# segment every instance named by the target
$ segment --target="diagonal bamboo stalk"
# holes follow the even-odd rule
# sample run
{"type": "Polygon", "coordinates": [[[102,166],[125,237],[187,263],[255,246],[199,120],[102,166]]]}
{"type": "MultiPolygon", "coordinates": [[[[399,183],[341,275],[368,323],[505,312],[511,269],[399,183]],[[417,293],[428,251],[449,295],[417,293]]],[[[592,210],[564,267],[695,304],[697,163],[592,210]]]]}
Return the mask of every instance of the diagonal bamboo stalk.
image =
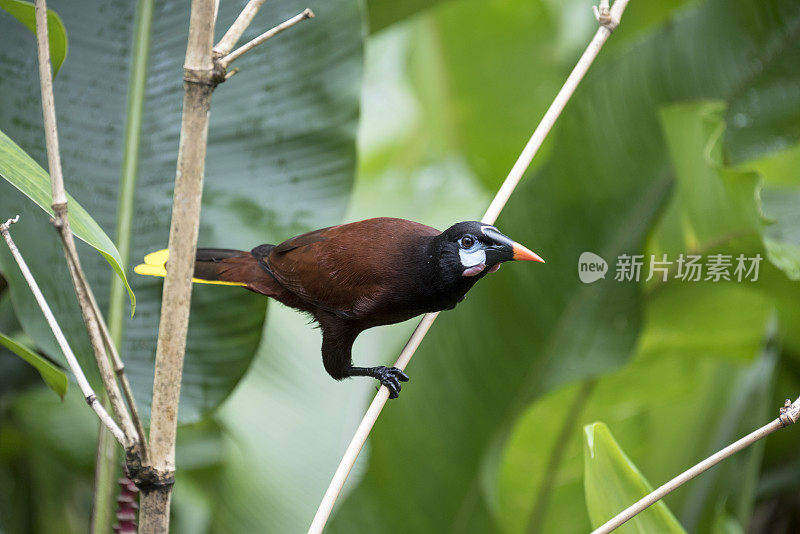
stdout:
{"type": "MultiPolygon", "coordinates": [[[[611,34],[617,26],[629,0],[616,0],[612,8],[608,10],[608,0],[601,0],[599,8],[595,8],[595,13],[599,23],[599,28],[537,127],[488,208],[481,220],[488,224],[493,224],[499,215],[572,95],[611,34]]],[[[388,399],[389,391],[385,386],[381,386],[358,427],[337,468],[308,530],[308,534],[321,534],[331,513],[336,500],[370,432],[388,399]]],[[[437,312],[425,314],[396,360],[395,367],[404,370],[438,315],[437,312]]]]}
{"type": "Polygon", "coordinates": [[[142,436],[138,435],[130,414],[126,407],[110,366],[100,332],[101,315],[96,315],[91,303],[93,296],[80,264],[69,222],[67,201],[62,172],[56,121],[51,64],[48,37],[46,0],[36,0],[35,9],[40,80],[48,162],[51,180],[54,217],[53,223],[60,235],[70,273],[101,377],[115,417],[120,424],[124,435],[123,446],[131,453],[137,455],[143,443],[142,436]]]}
{"type": "Polygon", "coordinates": [[[56,339],[81,390],[88,405],[94,410],[101,422],[123,446],[126,446],[127,439],[123,432],[97,399],[83,372],[39,287],[22,256],[12,239],[9,230],[10,225],[16,223],[19,216],[0,224],[0,231],[32,292],[44,315],[56,339]]]}
{"type": "MultiPolygon", "coordinates": [[[[103,342],[110,356],[114,371],[120,382],[123,395],[130,410],[131,417],[138,436],[141,442],[141,448],[142,462],[147,462],[147,451],[144,427],[133,395],[132,388],[125,372],[125,365],[121,358],[117,349],[117,345],[104,321],[100,320],[98,324],[103,342]]],[[[102,313],[88,284],[84,287],[92,310],[96,317],[102,317],[102,313]]],[[[83,282],[87,282],[84,277],[83,282]]]]}
{"type": "Polygon", "coordinates": [[[250,0],[220,41],[212,50],[215,55],[220,57],[228,54],[232,50],[254,18],[264,2],[264,0],[250,0]]]}
{"type": "Polygon", "coordinates": [[[227,68],[231,63],[247,52],[265,42],[279,33],[303,21],[314,17],[315,15],[311,9],[306,8],[304,11],[263,33],[237,49],[218,60],[218,62],[223,68],[227,68]]]}

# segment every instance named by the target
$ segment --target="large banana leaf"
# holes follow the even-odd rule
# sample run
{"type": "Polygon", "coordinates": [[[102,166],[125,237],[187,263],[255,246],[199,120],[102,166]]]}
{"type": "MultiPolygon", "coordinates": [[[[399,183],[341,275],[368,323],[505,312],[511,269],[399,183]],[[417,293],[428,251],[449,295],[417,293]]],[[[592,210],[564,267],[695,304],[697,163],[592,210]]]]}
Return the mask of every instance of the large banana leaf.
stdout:
{"type": "MultiPolygon", "coordinates": [[[[212,106],[200,246],[248,249],[263,242],[278,242],[302,230],[339,222],[351,187],[355,163],[354,137],[357,117],[361,60],[361,16],[355,0],[266,3],[243,39],[249,39],[309,5],[318,17],[286,32],[236,62],[243,72],[217,89],[212,106]]],[[[91,2],[53,1],[51,7],[60,13],[72,38],[69,61],[62,69],[55,88],[66,187],[110,235],[115,227],[134,10],[131,3],[105,4],[99,8],[91,2]]],[[[182,103],[182,68],[188,25],[189,3],[158,3],[154,15],[131,252],[132,259],[166,246],[182,103]]],[[[267,299],[236,288],[204,287],[194,290],[180,417],[182,421],[195,420],[219,404],[244,374],[261,339],[267,299]]],[[[14,230],[17,241],[80,359],[91,369],[89,351],[57,242],[43,213],[6,185],[0,185],[0,212],[20,211],[24,218],[14,230]]],[[[0,127],[38,161],[45,161],[34,50],[21,25],[0,32],[0,64],[15,66],[16,76],[1,77],[0,88],[6,103],[0,110],[0,127]]],[[[161,280],[136,277],[131,280],[139,299],[136,316],[126,322],[121,351],[137,398],[147,413],[150,399],[161,287],[161,280]]],[[[3,259],[4,271],[8,274],[16,311],[26,332],[49,354],[58,352],[25,287],[3,259]]],[[[109,291],[109,273],[98,258],[84,253],[82,259],[103,308],[109,291]]],[[[220,37],[245,3],[222,3],[216,32],[220,37]]]]}
{"type": "MultiPolygon", "coordinates": [[[[670,102],[702,98],[720,98],[744,117],[759,115],[759,96],[784,83],[796,83],[796,73],[761,78],[763,62],[797,54],[796,28],[800,18],[797,2],[709,1],[681,12],[655,32],[630,44],[594,67],[563,115],[549,163],[520,186],[497,226],[538,252],[549,261],[545,266],[511,265],[479,284],[457,311],[443,314],[408,369],[413,381],[399,402],[392,404],[372,433],[370,468],[363,482],[339,510],[331,531],[353,531],[353,525],[370,525],[371,532],[493,532],[496,526],[485,501],[494,488],[494,473],[487,462],[526,403],[554,387],[619,367],[629,357],[638,333],[641,302],[635,285],[606,280],[583,286],[574,273],[580,252],[590,250],[612,262],[619,254],[641,252],[642,240],[669,191],[673,169],[659,123],[659,107],[670,102]]],[[[727,147],[731,152],[765,153],[769,148],[732,141],[727,147]]],[[[798,110],[787,101],[783,111],[797,120],[798,110]]]]}

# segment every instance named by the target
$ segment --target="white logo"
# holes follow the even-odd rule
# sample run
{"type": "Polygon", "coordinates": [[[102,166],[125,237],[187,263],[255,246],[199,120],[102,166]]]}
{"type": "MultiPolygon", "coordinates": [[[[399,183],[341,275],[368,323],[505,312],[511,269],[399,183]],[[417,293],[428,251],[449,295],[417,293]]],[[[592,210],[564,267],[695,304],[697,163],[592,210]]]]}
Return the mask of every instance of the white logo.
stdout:
{"type": "Polygon", "coordinates": [[[592,283],[604,277],[608,270],[608,264],[603,258],[591,252],[584,252],[579,256],[578,267],[578,275],[581,281],[587,284],[592,283]]]}

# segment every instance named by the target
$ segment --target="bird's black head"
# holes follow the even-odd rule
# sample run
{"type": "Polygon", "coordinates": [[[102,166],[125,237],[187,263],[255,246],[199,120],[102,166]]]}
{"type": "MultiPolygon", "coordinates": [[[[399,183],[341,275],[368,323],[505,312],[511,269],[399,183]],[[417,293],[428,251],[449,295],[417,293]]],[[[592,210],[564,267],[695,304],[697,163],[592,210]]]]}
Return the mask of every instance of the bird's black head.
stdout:
{"type": "Polygon", "coordinates": [[[453,225],[439,236],[440,256],[441,267],[451,279],[456,276],[473,277],[495,272],[502,262],[513,260],[523,260],[545,262],[542,258],[525,247],[513,241],[498,231],[494,226],[476,221],[466,221],[453,225]]]}

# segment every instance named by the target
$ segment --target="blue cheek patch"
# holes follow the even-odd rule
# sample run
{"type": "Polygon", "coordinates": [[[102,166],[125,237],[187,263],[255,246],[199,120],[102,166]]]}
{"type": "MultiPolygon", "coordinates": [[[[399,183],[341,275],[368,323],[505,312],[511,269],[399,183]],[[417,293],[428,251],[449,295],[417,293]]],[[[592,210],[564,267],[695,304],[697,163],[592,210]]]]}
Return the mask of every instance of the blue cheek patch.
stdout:
{"type": "Polygon", "coordinates": [[[460,249],[459,252],[460,259],[463,266],[468,268],[477,266],[486,263],[486,255],[485,250],[479,247],[474,247],[476,250],[468,250],[460,249]]]}

